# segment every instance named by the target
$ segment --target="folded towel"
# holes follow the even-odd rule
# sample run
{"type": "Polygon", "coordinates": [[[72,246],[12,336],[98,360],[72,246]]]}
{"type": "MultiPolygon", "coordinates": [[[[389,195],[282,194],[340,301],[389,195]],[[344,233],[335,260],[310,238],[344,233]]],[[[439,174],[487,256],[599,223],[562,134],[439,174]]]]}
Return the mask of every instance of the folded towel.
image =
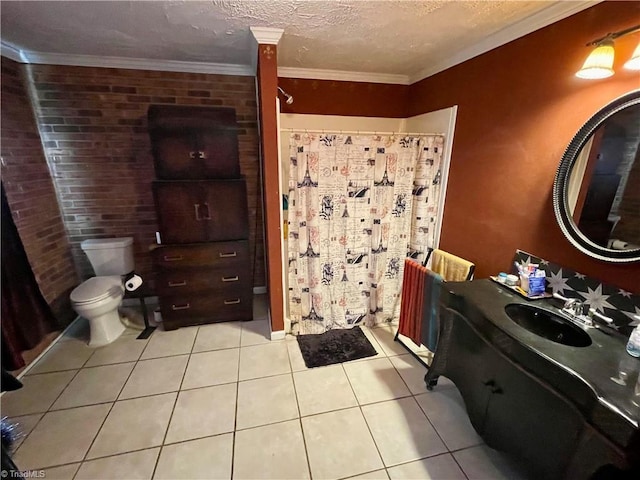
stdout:
{"type": "Polygon", "coordinates": [[[474,266],[473,263],[449,253],[438,249],[433,251],[431,268],[434,272],[440,274],[445,281],[466,281],[468,278],[471,270],[474,266]]]}

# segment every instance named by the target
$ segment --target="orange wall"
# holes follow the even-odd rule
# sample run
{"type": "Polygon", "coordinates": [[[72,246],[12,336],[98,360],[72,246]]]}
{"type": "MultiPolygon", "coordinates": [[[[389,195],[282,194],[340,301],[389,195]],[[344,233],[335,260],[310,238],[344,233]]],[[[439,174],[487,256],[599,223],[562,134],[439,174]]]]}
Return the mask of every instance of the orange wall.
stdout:
{"type": "Polygon", "coordinates": [[[640,32],[616,41],[615,75],[609,79],[585,81],[574,76],[589,52],[586,43],[607,33],[630,27],[640,18],[640,2],[604,2],[557,23],[410,86],[409,116],[458,104],[458,111],[440,247],[477,263],[476,278],[481,278],[508,268],[514,249],[519,248],[580,272],[640,294],[640,264],[615,265],[595,260],[577,251],[564,237],[556,223],[551,196],[555,172],[565,148],[579,128],[599,109],[618,96],[640,87],[640,73],[621,69],[640,40],[640,32]]]}
{"type": "Polygon", "coordinates": [[[598,110],[615,98],[640,86],[640,74],[621,69],[640,40],[640,32],[616,40],[616,74],[607,80],[586,81],[574,77],[590,50],[584,44],[608,33],[630,27],[640,20],[640,3],[607,1],[410,86],[280,78],[279,85],[296,99],[292,105],[283,104],[284,113],[372,116],[403,118],[458,105],[457,118],[440,247],[477,263],[476,278],[483,278],[509,268],[514,251],[518,248],[633,292],[640,293],[640,264],[618,265],[595,260],[581,253],[566,240],[557,225],[552,204],[552,186],[556,170],[566,147],[580,127],[598,110]]]}
{"type": "Polygon", "coordinates": [[[288,106],[282,97],[281,109],[283,113],[377,117],[406,118],[408,86],[391,84],[304,79],[284,78],[278,78],[278,85],[287,93],[294,97],[294,103],[288,106]]]}

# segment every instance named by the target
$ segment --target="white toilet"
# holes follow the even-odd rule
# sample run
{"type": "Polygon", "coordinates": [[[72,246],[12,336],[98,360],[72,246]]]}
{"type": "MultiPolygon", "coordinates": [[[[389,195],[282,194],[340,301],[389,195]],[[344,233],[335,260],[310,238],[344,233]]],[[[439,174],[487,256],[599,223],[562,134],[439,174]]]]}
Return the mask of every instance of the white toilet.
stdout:
{"type": "Polygon", "coordinates": [[[134,267],[133,248],[133,238],[129,237],[119,238],[85,240],[81,243],[81,247],[87,256],[92,266],[96,276],[88,279],[72,291],[70,297],[73,308],[81,316],[87,319],[90,325],[90,337],[89,346],[96,347],[108,344],[118,338],[126,328],[121,321],[118,310],[123,298],[124,293],[123,276],[133,271],[134,267]]]}

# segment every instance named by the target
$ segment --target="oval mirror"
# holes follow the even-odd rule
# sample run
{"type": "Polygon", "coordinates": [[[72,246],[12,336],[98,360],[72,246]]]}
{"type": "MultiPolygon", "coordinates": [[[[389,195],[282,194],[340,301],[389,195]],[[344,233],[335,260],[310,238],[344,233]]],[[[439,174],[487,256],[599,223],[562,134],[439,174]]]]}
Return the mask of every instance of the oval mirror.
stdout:
{"type": "Polygon", "coordinates": [[[636,90],[613,101],[591,117],[572,139],[563,156],[555,177],[553,192],[554,211],[559,224],[567,239],[582,252],[601,260],[620,263],[640,261],[640,90],[636,90]]]}

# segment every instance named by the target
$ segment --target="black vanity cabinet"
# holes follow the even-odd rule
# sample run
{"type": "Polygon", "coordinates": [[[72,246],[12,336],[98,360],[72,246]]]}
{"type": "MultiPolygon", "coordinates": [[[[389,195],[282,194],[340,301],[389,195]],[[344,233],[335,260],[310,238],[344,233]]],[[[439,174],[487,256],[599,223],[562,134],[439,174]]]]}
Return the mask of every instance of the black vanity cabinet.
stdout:
{"type": "Polygon", "coordinates": [[[488,445],[498,450],[512,453],[532,466],[544,478],[561,478],[567,467],[584,423],[580,413],[572,404],[506,357],[480,335],[469,321],[456,311],[448,308],[442,310],[441,319],[447,326],[447,338],[443,340],[448,342],[446,370],[444,374],[454,382],[463,396],[471,422],[488,445]]]}
{"type": "Polygon", "coordinates": [[[427,388],[432,390],[441,375],[451,379],[461,393],[472,425],[489,446],[512,455],[538,478],[553,479],[588,479],[603,469],[619,472],[633,472],[630,477],[600,476],[595,478],[640,478],[640,407],[633,407],[635,376],[632,384],[620,385],[612,381],[620,362],[627,359],[623,341],[613,335],[598,331],[589,331],[593,344],[580,348],[558,344],[529,332],[512,321],[505,313],[505,306],[515,303],[529,303],[488,280],[475,280],[471,282],[447,282],[441,292],[439,337],[432,363],[425,377],[427,388]]]}

